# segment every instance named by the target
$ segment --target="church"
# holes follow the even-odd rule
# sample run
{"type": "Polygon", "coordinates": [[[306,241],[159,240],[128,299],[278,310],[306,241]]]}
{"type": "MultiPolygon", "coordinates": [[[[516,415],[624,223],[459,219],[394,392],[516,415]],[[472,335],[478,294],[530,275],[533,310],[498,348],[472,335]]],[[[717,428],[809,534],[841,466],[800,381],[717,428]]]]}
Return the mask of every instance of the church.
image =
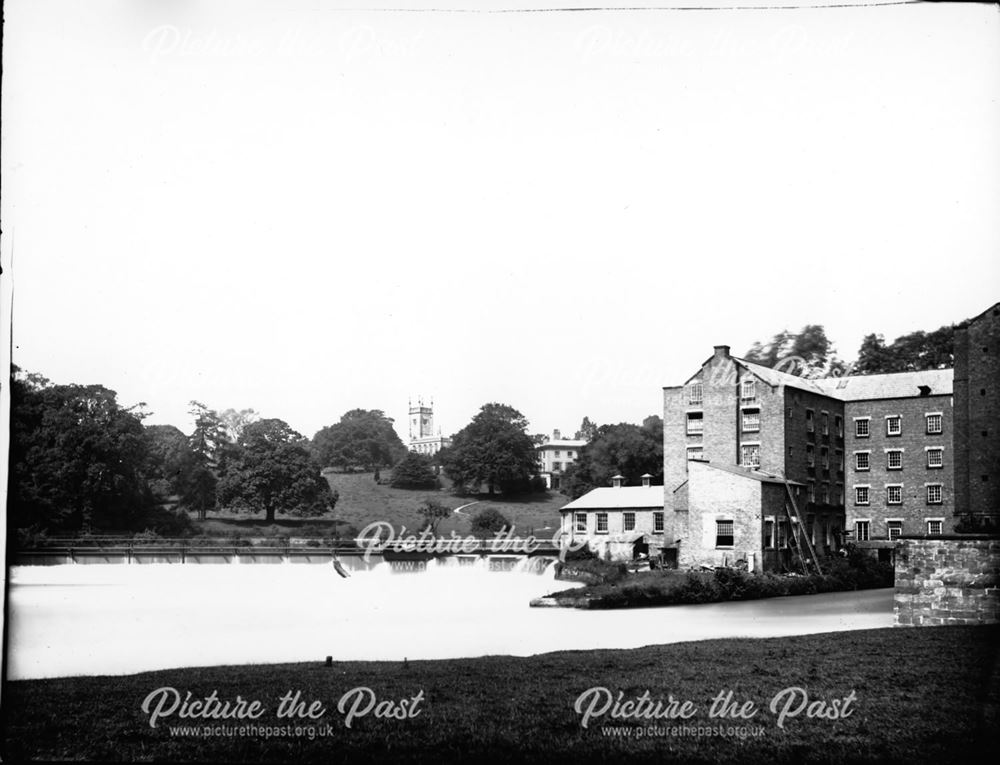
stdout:
{"type": "Polygon", "coordinates": [[[451,445],[451,439],[441,435],[440,428],[435,434],[433,418],[433,398],[427,406],[422,398],[418,398],[416,404],[411,400],[409,404],[409,438],[408,447],[411,452],[415,452],[429,456],[433,456],[442,449],[451,445]]]}

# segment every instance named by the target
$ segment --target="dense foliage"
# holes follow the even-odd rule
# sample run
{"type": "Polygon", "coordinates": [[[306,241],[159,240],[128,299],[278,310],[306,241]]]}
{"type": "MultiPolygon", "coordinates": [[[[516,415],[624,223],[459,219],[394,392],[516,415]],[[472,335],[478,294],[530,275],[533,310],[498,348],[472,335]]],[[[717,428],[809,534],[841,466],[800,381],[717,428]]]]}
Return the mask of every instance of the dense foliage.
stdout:
{"type": "Polygon", "coordinates": [[[505,404],[490,403],[483,406],[470,423],[454,436],[452,446],[442,453],[441,460],[448,475],[459,489],[477,490],[484,484],[491,495],[498,489],[507,494],[528,492],[538,488],[537,482],[532,483],[532,477],[537,474],[538,464],[534,441],[527,432],[528,421],[519,411],[505,404]]]}
{"type": "Polygon", "coordinates": [[[482,533],[489,533],[494,534],[503,530],[511,527],[510,521],[496,508],[488,508],[475,514],[471,520],[470,527],[473,534],[482,533]]]}
{"type": "Polygon", "coordinates": [[[360,468],[369,471],[394,465],[406,455],[406,449],[394,428],[393,421],[380,410],[353,409],[345,413],[338,423],[323,428],[314,435],[312,442],[312,447],[321,466],[329,466],[350,469],[360,468]]]}
{"type": "Polygon", "coordinates": [[[947,325],[931,332],[918,331],[899,337],[888,345],[881,334],[870,334],[864,337],[853,372],[857,374],[868,374],[889,373],[946,368],[954,365],[954,325],[947,325]]]}
{"type": "Polygon", "coordinates": [[[576,498],[595,488],[610,486],[612,477],[621,474],[625,479],[625,485],[641,485],[642,475],[650,474],[654,485],[662,485],[663,471],[663,426],[661,417],[653,415],[644,420],[642,425],[623,423],[599,426],[587,445],[581,448],[577,460],[568,467],[563,477],[561,491],[572,498],[576,498]]]}
{"type": "Polygon", "coordinates": [[[433,488],[437,487],[437,479],[429,457],[415,452],[408,452],[393,468],[390,484],[395,488],[418,489],[433,488]]]}

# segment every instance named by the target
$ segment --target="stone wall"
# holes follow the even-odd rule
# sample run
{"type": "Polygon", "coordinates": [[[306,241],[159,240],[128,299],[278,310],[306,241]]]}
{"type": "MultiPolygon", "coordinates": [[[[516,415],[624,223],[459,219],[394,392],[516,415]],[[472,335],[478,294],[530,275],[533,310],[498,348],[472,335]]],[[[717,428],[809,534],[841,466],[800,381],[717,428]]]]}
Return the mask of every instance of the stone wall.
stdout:
{"type": "Polygon", "coordinates": [[[1000,623],[1000,537],[970,536],[965,537],[901,539],[896,551],[894,612],[896,626],[923,626],[1000,623]]]}

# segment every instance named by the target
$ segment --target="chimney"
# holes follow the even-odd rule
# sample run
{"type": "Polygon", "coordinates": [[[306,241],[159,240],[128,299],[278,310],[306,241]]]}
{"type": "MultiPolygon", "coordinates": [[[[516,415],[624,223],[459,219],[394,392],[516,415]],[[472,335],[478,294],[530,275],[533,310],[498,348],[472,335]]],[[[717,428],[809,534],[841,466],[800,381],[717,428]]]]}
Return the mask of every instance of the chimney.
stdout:
{"type": "Polygon", "coordinates": [[[918,387],[920,396],[925,397],[929,396],[931,392],[930,386],[924,385],[919,385],[918,387]]]}
{"type": "Polygon", "coordinates": [[[554,429],[553,432],[553,440],[561,440],[561,431],[558,429],[554,429]]]}
{"type": "Polygon", "coordinates": [[[728,358],[730,355],[730,346],[726,345],[715,345],[714,348],[714,356],[718,358],[728,358]]]}
{"type": "Polygon", "coordinates": [[[650,487],[652,475],[648,473],[641,476],[642,484],[643,487],[650,487]]]}
{"type": "Polygon", "coordinates": [[[621,474],[612,477],[612,484],[614,488],[621,488],[624,478],[621,474]]]}

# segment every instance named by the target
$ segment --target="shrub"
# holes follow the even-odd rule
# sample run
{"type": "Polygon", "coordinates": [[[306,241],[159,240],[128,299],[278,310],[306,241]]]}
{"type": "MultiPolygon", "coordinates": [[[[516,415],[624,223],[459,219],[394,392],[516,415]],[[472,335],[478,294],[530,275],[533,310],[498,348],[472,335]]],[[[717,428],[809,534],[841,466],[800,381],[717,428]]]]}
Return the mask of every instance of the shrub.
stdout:
{"type": "Polygon", "coordinates": [[[479,512],[472,518],[471,525],[472,532],[494,533],[499,532],[506,527],[510,528],[510,522],[500,511],[494,508],[488,508],[479,512]]]}
{"type": "Polygon", "coordinates": [[[437,487],[437,479],[434,472],[431,461],[427,456],[414,452],[409,452],[404,458],[397,463],[393,469],[390,483],[393,488],[416,489],[431,489],[437,487]]]}

